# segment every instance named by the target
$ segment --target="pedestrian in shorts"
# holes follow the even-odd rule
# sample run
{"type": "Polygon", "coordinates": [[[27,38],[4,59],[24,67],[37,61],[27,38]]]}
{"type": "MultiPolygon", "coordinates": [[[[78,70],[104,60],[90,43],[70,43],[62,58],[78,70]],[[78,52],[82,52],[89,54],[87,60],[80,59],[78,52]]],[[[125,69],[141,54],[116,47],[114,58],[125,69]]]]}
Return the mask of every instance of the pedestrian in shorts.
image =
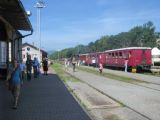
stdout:
{"type": "Polygon", "coordinates": [[[16,109],[17,109],[18,102],[20,93],[21,85],[21,71],[17,60],[14,60],[12,65],[9,71],[8,72],[7,78],[6,82],[8,82],[10,87],[11,92],[13,96],[13,107],[11,108],[16,109]]]}

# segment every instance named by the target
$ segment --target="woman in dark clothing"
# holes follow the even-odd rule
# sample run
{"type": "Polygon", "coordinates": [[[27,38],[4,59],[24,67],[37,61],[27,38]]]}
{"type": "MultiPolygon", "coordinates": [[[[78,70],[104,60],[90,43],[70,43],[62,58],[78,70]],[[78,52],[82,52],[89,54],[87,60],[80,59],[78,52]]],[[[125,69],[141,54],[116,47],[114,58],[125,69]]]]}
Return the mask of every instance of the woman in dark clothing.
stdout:
{"type": "Polygon", "coordinates": [[[31,56],[29,54],[27,57],[26,65],[27,79],[27,80],[31,80],[31,75],[32,67],[32,63],[31,56]]]}
{"type": "Polygon", "coordinates": [[[72,61],[73,71],[74,73],[75,71],[77,61],[76,60],[76,56],[74,55],[71,60],[72,61]]]}
{"type": "Polygon", "coordinates": [[[44,58],[42,62],[43,66],[44,75],[49,75],[47,74],[48,70],[48,62],[47,58],[44,58]]]}

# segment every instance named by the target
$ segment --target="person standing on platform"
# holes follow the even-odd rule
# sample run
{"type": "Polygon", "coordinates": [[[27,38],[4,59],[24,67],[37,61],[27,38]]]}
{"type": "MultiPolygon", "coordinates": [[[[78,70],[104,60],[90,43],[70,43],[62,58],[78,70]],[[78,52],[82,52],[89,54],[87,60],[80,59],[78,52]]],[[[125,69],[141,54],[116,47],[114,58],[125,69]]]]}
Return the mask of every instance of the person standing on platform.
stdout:
{"type": "Polygon", "coordinates": [[[73,72],[75,72],[76,63],[76,59],[75,55],[73,56],[71,62],[72,60],[73,72]]]}
{"type": "Polygon", "coordinates": [[[47,58],[43,58],[42,64],[43,66],[44,75],[48,75],[48,72],[47,74],[48,70],[48,62],[47,58]]]}
{"type": "Polygon", "coordinates": [[[125,64],[125,72],[127,72],[128,66],[128,59],[126,57],[125,62],[124,66],[125,64]]]}
{"type": "Polygon", "coordinates": [[[94,56],[92,59],[92,65],[95,69],[96,65],[96,58],[94,56]]]}
{"type": "Polygon", "coordinates": [[[12,92],[14,102],[13,100],[13,107],[11,108],[16,109],[17,109],[18,102],[20,93],[21,83],[22,82],[21,79],[21,72],[20,67],[17,60],[14,60],[13,63],[13,65],[10,69],[8,73],[6,81],[8,82],[10,80],[9,84],[11,92],[12,92]]]}
{"type": "Polygon", "coordinates": [[[27,79],[27,80],[31,80],[31,75],[32,71],[31,73],[32,69],[32,63],[31,56],[29,54],[27,57],[26,65],[27,79]]]}
{"type": "Polygon", "coordinates": [[[38,73],[39,71],[38,70],[40,65],[38,59],[35,57],[33,61],[33,66],[34,74],[34,78],[37,78],[38,77],[38,73]]]}
{"type": "Polygon", "coordinates": [[[67,58],[65,58],[64,63],[66,72],[68,69],[68,62],[69,62],[67,58]]]}
{"type": "Polygon", "coordinates": [[[99,71],[101,75],[103,71],[103,66],[101,62],[99,65],[99,71]]]}
{"type": "Polygon", "coordinates": [[[21,73],[22,83],[25,79],[25,68],[26,68],[24,63],[23,60],[22,60],[20,64],[21,73]]]}

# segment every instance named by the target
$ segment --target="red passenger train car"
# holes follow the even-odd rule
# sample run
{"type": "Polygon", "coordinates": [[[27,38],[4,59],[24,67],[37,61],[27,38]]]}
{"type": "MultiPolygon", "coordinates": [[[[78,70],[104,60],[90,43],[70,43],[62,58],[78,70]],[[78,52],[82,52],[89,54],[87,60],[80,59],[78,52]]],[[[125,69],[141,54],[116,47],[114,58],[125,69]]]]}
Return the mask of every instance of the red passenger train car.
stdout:
{"type": "Polygon", "coordinates": [[[97,60],[97,53],[89,53],[85,54],[81,54],[80,53],[79,58],[83,64],[88,65],[92,65],[92,61],[94,58],[96,62],[97,60]]]}
{"type": "Polygon", "coordinates": [[[88,53],[86,54],[79,54],[79,58],[81,62],[83,65],[87,65],[87,61],[88,63],[87,59],[88,53]]]}
{"type": "Polygon", "coordinates": [[[110,50],[105,51],[106,57],[106,64],[104,65],[109,66],[120,67],[124,67],[125,61],[127,58],[128,62],[128,67],[132,68],[145,69],[149,69],[152,64],[151,57],[151,48],[145,47],[129,47],[127,48],[126,48],[110,50]]]}
{"type": "Polygon", "coordinates": [[[79,57],[83,64],[92,66],[93,62],[92,64],[92,60],[95,60],[97,65],[101,64],[99,63],[103,64],[103,67],[106,63],[106,56],[105,52],[97,52],[95,53],[90,53],[84,54],[80,54],[79,57]]]}
{"type": "Polygon", "coordinates": [[[127,58],[128,62],[128,67],[131,68],[145,69],[149,69],[152,64],[151,57],[151,48],[147,47],[127,47],[129,48],[124,48],[111,50],[107,50],[104,52],[91,53],[85,54],[80,54],[80,60],[86,65],[92,65],[92,60],[95,59],[96,59],[96,64],[99,65],[100,63],[104,65],[102,66],[115,67],[120,68],[124,68],[125,61],[127,58]]]}

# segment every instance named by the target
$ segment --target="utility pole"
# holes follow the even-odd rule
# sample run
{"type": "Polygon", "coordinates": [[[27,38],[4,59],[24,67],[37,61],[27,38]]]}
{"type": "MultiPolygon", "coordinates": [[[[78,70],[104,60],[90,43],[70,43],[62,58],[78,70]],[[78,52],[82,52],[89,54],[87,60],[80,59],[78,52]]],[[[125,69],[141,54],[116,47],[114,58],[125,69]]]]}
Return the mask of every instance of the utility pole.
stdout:
{"type": "Polygon", "coordinates": [[[77,42],[77,54],[78,56],[80,51],[79,46],[79,42],[77,42]]]}
{"type": "Polygon", "coordinates": [[[45,7],[46,7],[44,1],[42,0],[38,0],[35,5],[34,7],[38,8],[37,9],[37,31],[39,42],[39,61],[41,61],[41,9],[45,7]]]}
{"type": "Polygon", "coordinates": [[[59,56],[60,52],[59,54],[60,50],[59,48],[58,51],[58,60],[59,62],[60,54],[59,56]]]}

